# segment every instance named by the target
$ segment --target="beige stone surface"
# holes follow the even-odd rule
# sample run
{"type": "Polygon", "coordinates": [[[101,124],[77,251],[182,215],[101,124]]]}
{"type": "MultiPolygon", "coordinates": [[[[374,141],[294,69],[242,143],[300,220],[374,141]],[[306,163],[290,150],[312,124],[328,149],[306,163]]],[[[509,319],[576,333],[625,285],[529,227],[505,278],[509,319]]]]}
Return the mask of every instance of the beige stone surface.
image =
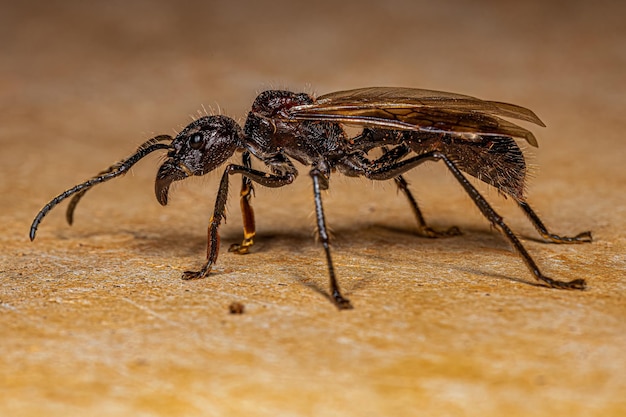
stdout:
{"type": "Polygon", "coordinates": [[[260,2],[101,2],[24,3],[0,8],[0,416],[403,416],[626,416],[626,157],[625,8],[613,1],[581,2],[260,2]],[[33,244],[27,238],[31,219],[49,199],[125,156],[150,135],[175,132],[206,106],[241,119],[258,91],[271,86],[322,93],[371,85],[394,85],[447,90],[524,105],[536,111],[549,127],[535,130],[541,148],[528,150],[535,168],[528,198],[552,230],[566,235],[592,229],[595,243],[569,246],[542,243],[519,209],[485,186],[479,187],[519,235],[546,274],[561,279],[587,278],[588,291],[568,292],[537,287],[519,257],[487,222],[440,164],[417,168],[408,177],[430,223],[438,228],[458,224],[464,236],[436,241],[415,237],[413,216],[393,185],[334,177],[323,201],[333,233],[333,250],[340,283],[356,309],[339,312],[328,302],[326,268],[321,247],[315,241],[311,184],[304,167],[296,184],[277,191],[257,187],[255,206],[259,232],[254,252],[244,257],[226,253],[226,244],[239,241],[242,228],[236,200],[230,202],[219,262],[210,278],[187,283],[179,279],[182,270],[201,264],[219,173],[177,184],[165,209],[153,199],[153,180],[161,157],[153,156],[134,167],[132,174],[95,188],[80,205],[74,227],[65,225],[62,204],[45,219],[33,244]],[[229,315],[231,302],[243,303],[245,314],[229,315]]]}

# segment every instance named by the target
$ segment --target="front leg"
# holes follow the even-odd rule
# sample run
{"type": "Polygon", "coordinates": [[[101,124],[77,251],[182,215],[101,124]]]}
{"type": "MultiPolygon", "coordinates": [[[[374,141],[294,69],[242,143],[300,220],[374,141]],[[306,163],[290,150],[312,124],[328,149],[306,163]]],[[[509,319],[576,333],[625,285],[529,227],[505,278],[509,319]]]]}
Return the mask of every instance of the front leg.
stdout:
{"type": "Polygon", "coordinates": [[[208,232],[207,260],[199,271],[185,271],[182,277],[185,280],[204,278],[210,273],[212,267],[217,260],[220,242],[219,229],[221,222],[225,217],[225,209],[228,195],[229,175],[236,174],[242,174],[247,178],[264,186],[273,188],[285,186],[292,183],[295,178],[295,174],[291,172],[283,175],[276,175],[256,170],[243,166],[231,164],[227,166],[222,176],[215,204],[214,211],[209,223],[208,232]]]}

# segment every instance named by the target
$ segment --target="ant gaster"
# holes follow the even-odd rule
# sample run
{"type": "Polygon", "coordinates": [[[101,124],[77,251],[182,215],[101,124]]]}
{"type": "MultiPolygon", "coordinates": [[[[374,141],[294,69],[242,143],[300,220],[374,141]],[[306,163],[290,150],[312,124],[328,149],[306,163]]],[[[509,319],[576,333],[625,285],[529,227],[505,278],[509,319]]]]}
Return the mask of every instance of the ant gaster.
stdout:
{"type": "Polygon", "coordinates": [[[507,117],[545,126],[531,110],[511,104],[481,100],[470,96],[420,89],[373,87],[327,94],[316,99],[307,94],[272,90],[263,92],[255,99],[243,129],[231,118],[220,115],[202,117],[188,125],[175,138],[165,135],[155,137],[142,144],[132,156],[115,164],[91,179],[64,192],[45,205],[32,222],[30,237],[33,241],[39,223],[52,208],[72,195],[65,217],[71,225],[75,207],[86,191],[95,185],[126,173],[139,159],[156,150],[168,150],[167,158],[157,172],[154,194],[161,205],[167,205],[170,183],[194,176],[205,175],[221,166],[237,151],[242,151],[242,164],[227,164],[221,179],[213,213],[208,228],[207,260],[199,270],[184,272],[183,279],[205,278],[217,260],[220,243],[219,228],[225,213],[230,176],[239,173],[242,177],[240,200],[243,219],[244,238],[241,244],[233,244],[229,250],[241,254],[247,253],[255,238],[254,213],[250,204],[254,183],[267,187],[281,187],[292,183],[298,174],[292,159],[310,167],[318,233],[325,252],[330,280],[330,296],[339,309],[353,308],[350,301],[341,294],[332,262],[329,237],[320,192],[328,188],[331,172],[336,171],[351,177],[364,177],[374,180],[393,180],[407,197],[418,222],[418,234],[428,237],[456,236],[461,232],[455,227],[440,231],[428,227],[402,174],[427,161],[442,161],[490,223],[504,234],[537,280],[552,288],[582,290],[586,280],[558,281],[543,275],[520,241],[497,213],[465,176],[465,172],[497,188],[499,192],[514,199],[544,239],[557,243],[592,242],[591,232],[583,232],[571,238],[550,233],[525,200],[526,165],[523,154],[513,138],[520,138],[537,147],[535,136],[529,131],[502,118],[507,117]],[[358,136],[349,139],[344,130],[344,124],[363,128],[358,136]],[[267,165],[264,171],[252,168],[251,156],[267,165]],[[373,161],[368,155],[374,149],[383,154],[373,161]]]}

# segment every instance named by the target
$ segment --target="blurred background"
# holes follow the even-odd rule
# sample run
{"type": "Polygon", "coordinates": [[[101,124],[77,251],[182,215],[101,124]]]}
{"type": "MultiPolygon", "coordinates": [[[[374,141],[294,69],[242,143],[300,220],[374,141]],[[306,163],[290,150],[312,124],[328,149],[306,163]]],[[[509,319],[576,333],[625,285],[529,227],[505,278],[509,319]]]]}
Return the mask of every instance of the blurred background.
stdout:
{"type": "MultiPolygon", "coordinates": [[[[624,147],[619,128],[624,128],[626,50],[623,18],[626,7],[614,1],[535,1],[513,2],[491,1],[314,1],[131,1],[83,2],[78,1],[2,3],[0,9],[0,138],[4,156],[0,186],[6,192],[46,181],[61,165],[74,170],[91,154],[116,149],[110,155],[117,159],[154,133],[173,133],[206,107],[242,120],[257,92],[270,88],[284,88],[317,94],[365,86],[401,86],[445,90],[519,104],[533,109],[550,128],[537,133],[543,150],[535,161],[541,167],[547,162],[571,170],[582,169],[593,160],[604,166],[623,162],[624,147]],[[589,160],[583,164],[569,156],[576,150],[584,152],[589,160]],[[596,134],[598,126],[615,126],[601,135],[596,134]],[[596,152],[600,144],[612,152],[596,152]]],[[[20,204],[3,192],[3,204],[20,204]]],[[[86,177],[81,172],[63,184],[86,177]]]]}
{"type": "MultiPolygon", "coordinates": [[[[582,147],[590,158],[607,158],[594,151],[599,143],[613,147],[612,155],[624,156],[623,140],[594,134],[598,125],[623,126],[625,53],[623,21],[625,6],[612,1],[536,1],[514,2],[488,1],[341,1],[296,2],[292,1],[134,1],[81,2],[77,1],[3,3],[0,7],[0,139],[6,159],[0,169],[12,172],[10,184],[35,172],[23,172],[33,166],[42,173],[86,155],[126,143],[128,149],[152,133],[170,133],[184,125],[204,106],[242,119],[257,92],[272,87],[320,93],[366,86],[401,86],[445,90],[524,105],[536,111],[551,128],[539,133],[541,146],[551,146],[550,161],[565,165],[569,147],[582,147]],[[22,151],[22,147],[37,142],[36,150],[22,151]],[[62,150],[62,161],[53,150],[62,150]],[[580,127],[581,118],[590,123],[580,127]]],[[[1,184],[9,187],[5,174],[1,184]]]]}
{"type": "Polygon", "coordinates": [[[545,116],[558,101],[576,101],[581,111],[623,98],[624,36],[622,21],[624,6],[612,1],[536,1],[514,2],[488,1],[340,1],[144,1],[83,2],[78,1],[3,3],[0,7],[1,64],[0,83],[2,125],[5,130],[16,116],[43,123],[42,129],[53,129],[81,110],[90,115],[85,133],[102,130],[129,132],[129,127],[119,125],[133,121],[130,130],[170,128],[183,114],[194,112],[202,104],[221,107],[236,116],[242,116],[257,91],[267,88],[285,88],[323,93],[330,91],[372,85],[394,85],[449,90],[495,99],[521,102],[545,116]]]}

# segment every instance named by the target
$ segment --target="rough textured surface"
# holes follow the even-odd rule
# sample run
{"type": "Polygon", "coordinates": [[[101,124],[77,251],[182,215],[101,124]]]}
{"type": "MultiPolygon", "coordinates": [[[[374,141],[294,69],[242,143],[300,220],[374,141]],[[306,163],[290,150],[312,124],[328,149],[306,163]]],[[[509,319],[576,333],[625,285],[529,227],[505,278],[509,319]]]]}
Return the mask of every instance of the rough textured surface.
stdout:
{"type": "MultiPolygon", "coordinates": [[[[113,2],[95,6],[88,2],[24,3],[18,8],[0,6],[0,329],[0,416],[333,415],[612,416],[626,415],[626,237],[625,52],[624,7],[613,1],[556,3],[544,2],[372,2],[274,2],[270,5],[236,2],[113,2]],[[447,90],[521,104],[537,111],[549,128],[535,130],[541,147],[530,155],[538,168],[529,186],[530,200],[554,232],[569,234],[592,229],[594,244],[566,246],[541,243],[519,210],[492,190],[480,187],[517,232],[547,275],[562,279],[587,278],[587,292],[564,292],[537,287],[521,261],[491,228],[441,165],[417,168],[408,178],[433,226],[459,225],[465,235],[441,241],[413,237],[414,219],[392,185],[333,177],[324,206],[334,233],[334,255],[341,285],[357,308],[339,313],[328,301],[324,254],[313,238],[311,184],[305,169],[295,185],[281,190],[257,189],[255,201],[259,235],[252,255],[238,256],[223,252],[211,278],[187,283],[178,279],[183,269],[198,266],[205,251],[206,228],[217,186],[217,174],[175,186],[166,209],[154,201],[153,180],[159,160],[156,156],[137,165],[132,174],[99,187],[84,199],[71,229],[63,221],[64,204],[45,218],[35,243],[28,242],[28,228],[35,213],[51,197],[130,153],[145,137],[178,129],[199,109],[219,106],[227,114],[242,118],[258,90],[271,86],[324,92],[371,85],[397,85],[447,90]],[[244,315],[228,314],[232,302],[244,304],[244,315]]],[[[223,238],[227,244],[241,239],[238,205],[232,200],[223,238]]]]}

